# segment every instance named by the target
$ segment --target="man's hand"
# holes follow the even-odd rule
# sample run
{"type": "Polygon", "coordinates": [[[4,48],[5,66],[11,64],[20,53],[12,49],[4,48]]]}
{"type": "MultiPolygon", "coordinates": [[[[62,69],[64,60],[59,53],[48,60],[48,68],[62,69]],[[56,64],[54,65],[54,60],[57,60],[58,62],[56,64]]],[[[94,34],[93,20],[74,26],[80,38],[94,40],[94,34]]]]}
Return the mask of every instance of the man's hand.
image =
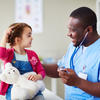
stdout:
{"type": "Polygon", "coordinates": [[[63,70],[58,70],[59,74],[59,75],[61,78],[64,84],[66,84],[70,86],[77,86],[80,81],[80,79],[76,74],[74,70],[68,68],[63,70]]]}

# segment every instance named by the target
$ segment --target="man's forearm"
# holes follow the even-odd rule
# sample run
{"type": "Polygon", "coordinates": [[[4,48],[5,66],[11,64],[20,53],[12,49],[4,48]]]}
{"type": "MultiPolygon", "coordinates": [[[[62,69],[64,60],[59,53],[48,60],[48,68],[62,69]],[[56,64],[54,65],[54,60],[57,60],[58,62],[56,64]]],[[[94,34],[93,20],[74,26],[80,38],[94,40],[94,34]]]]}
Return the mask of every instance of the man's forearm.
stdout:
{"type": "Polygon", "coordinates": [[[77,82],[77,87],[90,94],[94,96],[100,97],[100,83],[99,82],[95,83],[91,82],[86,80],[80,79],[78,83],[77,82]]]}
{"type": "Polygon", "coordinates": [[[42,64],[45,70],[47,76],[55,78],[59,78],[59,76],[57,70],[58,67],[57,64],[42,64]]]}

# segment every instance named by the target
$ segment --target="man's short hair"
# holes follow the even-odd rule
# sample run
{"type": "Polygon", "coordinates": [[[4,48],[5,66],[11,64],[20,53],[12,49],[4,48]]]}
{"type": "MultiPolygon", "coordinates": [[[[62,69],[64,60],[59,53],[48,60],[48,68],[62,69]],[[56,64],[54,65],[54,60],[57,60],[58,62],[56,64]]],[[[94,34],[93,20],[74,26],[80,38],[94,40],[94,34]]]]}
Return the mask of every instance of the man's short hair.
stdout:
{"type": "Polygon", "coordinates": [[[87,26],[92,26],[94,31],[95,30],[97,29],[97,19],[96,15],[94,11],[87,7],[82,7],[75,9],[70,15],[70,17],[78,18],[82,23],[85,29],[87,26]]]}

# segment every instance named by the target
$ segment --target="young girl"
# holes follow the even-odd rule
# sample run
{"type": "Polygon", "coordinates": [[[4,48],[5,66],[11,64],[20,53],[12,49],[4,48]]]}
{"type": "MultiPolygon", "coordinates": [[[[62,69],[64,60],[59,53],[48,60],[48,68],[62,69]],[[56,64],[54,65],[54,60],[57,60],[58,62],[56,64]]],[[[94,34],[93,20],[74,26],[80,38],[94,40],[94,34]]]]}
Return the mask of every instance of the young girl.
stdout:
{"type": "MultiPolygon", "coordinates": [[[[38,74],[36,75],[30,75],[28,78],[28,79],[33,81],[42,80],[45,76],[45,72],[36,53],[34,51],[25,49],[26,48],[27,48],[31,47],[32,41],[32,28],[28,25],[25,23],[15,23],[11,25],[6,33],[2,39],[0,46],[0,59],[4,61],[4,64],[8,62],[11,62],[13,66],[14,66],[19,70],[21,74],[23,74],[27,72],[35,71],[38,74]],[[11,48],[6,48],[6,45],[8,42],[11,48]]],[[[0,90],[0,94],[3,95],[7,94],[6,95],[6,100],[11,100],[11,91],[12,85],[9,85],[3,82],[1,82],[0,90]]],[[[35,100],[44,100],[44,98],[40,90],[39,93],[32,99],[35,100]]]]}

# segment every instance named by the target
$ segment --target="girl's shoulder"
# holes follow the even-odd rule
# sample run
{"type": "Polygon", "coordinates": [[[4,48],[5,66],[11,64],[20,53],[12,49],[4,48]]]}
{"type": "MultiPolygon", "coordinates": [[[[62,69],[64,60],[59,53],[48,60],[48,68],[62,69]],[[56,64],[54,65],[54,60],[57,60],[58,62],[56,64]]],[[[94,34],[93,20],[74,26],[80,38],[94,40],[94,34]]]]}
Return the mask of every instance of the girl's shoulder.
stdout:
{"type": "Polygon", "coordinates": [[[24,50],[28,53],[26,54],[33,55],[37,56],[36,52],[32,50],[26,49],[24,50]]]}
{"type": "Polygon", "coordinates": [[[0,51],[5,51],[6,49],[6,52],[14,52],[14,48],[10,48],[0,47],[0,51]]]}
{"type": "Polygon", "coordinates": [[[36,62],[39,61],[39,58],[37,54],[32,50],[25,49],[26,52],[31,62],[32,60],[32,62],[36,61],[36,62]],[[34,60],[35,61],[33,61],[33,60],[34,60]]]}

